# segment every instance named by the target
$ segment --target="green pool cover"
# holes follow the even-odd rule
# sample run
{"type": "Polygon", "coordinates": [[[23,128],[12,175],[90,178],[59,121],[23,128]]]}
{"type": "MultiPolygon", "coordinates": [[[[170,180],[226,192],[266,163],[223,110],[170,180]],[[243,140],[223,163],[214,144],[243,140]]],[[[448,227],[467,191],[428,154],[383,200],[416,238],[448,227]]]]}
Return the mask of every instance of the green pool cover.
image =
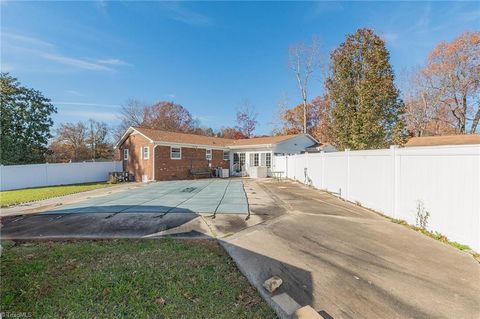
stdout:
{"type": "Polygon", "coordinates": [[[242,181],[238,180],[205,179],[203,180],[169,181],[146,184],[134,189],[90,199],[78,203],[63,206],[44,213],[45,214],[88,213],[180,213],[185,212],[227,214],[248,214],[248,204],[242,181]]]}

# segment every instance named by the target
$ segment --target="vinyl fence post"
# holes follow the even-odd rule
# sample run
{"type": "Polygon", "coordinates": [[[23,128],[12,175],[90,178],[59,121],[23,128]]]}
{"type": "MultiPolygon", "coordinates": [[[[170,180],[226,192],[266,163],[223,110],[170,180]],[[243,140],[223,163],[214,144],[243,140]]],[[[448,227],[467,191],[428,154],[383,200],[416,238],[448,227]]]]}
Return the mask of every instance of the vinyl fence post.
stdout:
{"type": "Polygon", "coordinates": [[[309,175],[308,164],[308,152],[305,152],[304,155],[304,183],[306,186],[309,182],[308,179],[309,181],[308,173],[309,175]]]}
{"type": "Polygon", "coordinates": [[[321,189],[325,189],[325,152],[323,151],[320,152],[321,166],[321,189]]]}
{"type": "Polygon", "coordinates": [[[284,157],[285,155],[285,178],[288,178],[288,157],[285,153],[284,157]]]}
{"type": "Polygon", "coordinates": [[[347,200],[349,199],[350,175],[350,149],[345,149],[346,163],[346,181],[345,194],[344,198],[347,200]]]}
{"type": "Polygon", "coordinates": [[[392,145],[390,146],[392,161],[392,204],[391,213],[393,218],[397,218],[397,211],[398,195],[399,185],[400,171],[400,167],[398,159],[398,151],[397,151],[399,147],[398,145],[392,145]]]}
{"type": "Polygon", "coordinates": [[[5,187],[4,184],[5,184],[4,180],[3,171],[4,165],[0,165],[0,191],[3,191],[5,187]]]}
{"type": "Polygon", "coordinates": [[[48,180],[49,182],[49,177],[48,179],[49,174],[48,169],[49,169],[48,166],[48,162],[44,164],[45,170],[45,180],[44,185],[49,185],[48,180]]]}

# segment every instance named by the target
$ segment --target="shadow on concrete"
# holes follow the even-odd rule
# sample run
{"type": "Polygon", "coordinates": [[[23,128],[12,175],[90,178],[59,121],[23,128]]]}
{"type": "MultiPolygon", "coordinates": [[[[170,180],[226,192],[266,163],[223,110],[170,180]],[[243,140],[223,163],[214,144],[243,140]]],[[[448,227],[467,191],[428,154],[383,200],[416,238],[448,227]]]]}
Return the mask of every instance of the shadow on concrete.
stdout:
{"type": "MultiPolygon", "coordinates": [[[[313,280],[311,272],[301,268],[238,246],[223,240],[219,240],[219,242],[234,260],[240,270],[281,318],[290,318],[295,310],[301,307],[314,304],[313,295],[313,280]],[[272,295],[263,287],[263,283],[273,276],[278,276],[282,279],[283,283],[272,295]]],[[[331,319],[334,318],[323,309],[316,310],[324,319],[331,319]]]]}
{"type": "MultiPolygon", "coordinates": [[[[88,212],[77,213],[59,212],[55,211],[37,214],[1,217],[1,239],[44,239],[99,238],[139,238],[182,226],[200,217],[197,213],[187,209],[179,209],[175,207],[157,206],[145,206],[145,212],[127,212],[122,209],[120,213],[117,206],[111,208],[104,206],[100,212],[97,206],[83,208],[88,212]],[[89,209],[96,212],[88,213],[89,209]]],[[[125,205],[125,210],[132,207],[125,205]]]]}
{"type": "MultiPolygon", "coordinates": [[[[167,235],[174,238],[212,238],[205,233],[185,226],[201,216],[191,211],[185,210],[179,213],[64,213],[11,216],[2,218],[1,240],[51,240],[74,239],[147,238],[153,239],[165,237],[162,232],[175,229],[176,233],[167,235]]],[[[237,246],[224,241],[219,241],[236,263],[238,267],[280,317],[287,318],[299,307],[313,304],[313,296],[312,275],[309,271],[237,246]],[[263,282],[274,275],[281,277],[283,282],[279,289],[272,295],[262,286],[263,282]]],[[[324,318],[332,318],[324,310],[319,310],[324,318]]]]}

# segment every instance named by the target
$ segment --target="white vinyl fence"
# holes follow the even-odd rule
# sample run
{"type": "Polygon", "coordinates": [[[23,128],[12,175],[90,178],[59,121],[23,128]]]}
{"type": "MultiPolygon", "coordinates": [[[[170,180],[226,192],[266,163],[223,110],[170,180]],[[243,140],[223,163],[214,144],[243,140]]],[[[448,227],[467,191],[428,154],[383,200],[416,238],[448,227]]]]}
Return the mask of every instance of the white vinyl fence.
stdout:
{"type": "Polygon", "coordinates": [[[108,173],[115,171],[122,171],[122,161],[110,161],[108,162],[91,162],[69,163],[19,165],[0,166],[0,191],[24,188],[46,186],[70,184],[96,182],[108,180],[108,173]]]}
{"type": "Polygon", "coordinates": [[[445,234],[449,239],[469,246],[476,251],[480,251],[480,145],[462,145],[460,146],[446,146],[399,148],[393,145],[390,149],[307,154],[284,156],[275,156],[273,166],[274,171],[283,171],[286,177],[311,185],[316,188],[336,193],[342,198],[352,202],[358,202],[363,206],[377,211],[394,218],[403,220],[415,225],[419,211],[422,215],[429,213],[427,229],[445,234]]]}

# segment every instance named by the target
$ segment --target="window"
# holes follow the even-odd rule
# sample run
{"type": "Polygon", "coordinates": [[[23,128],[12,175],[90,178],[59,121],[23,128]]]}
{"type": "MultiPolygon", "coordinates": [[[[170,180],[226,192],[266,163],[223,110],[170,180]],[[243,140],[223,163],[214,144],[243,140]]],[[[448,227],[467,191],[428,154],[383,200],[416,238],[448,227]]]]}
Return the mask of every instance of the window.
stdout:
{"type": "Polygon", "coordinates": [[[259,166],[259,162],[260,158],[259,153],[250,153],[249,156],[249,166],[251,167],[255,167],[259,166]]]}
{"type": "Polygon", "coordinates": [[[266,153],[266,165],[269,169],[271,166],[271,153],[266,153]]]}
{"type": "Polygon", "coordinates": [[[259,167],[259,155],[258,153],[254,153],[253,156],[253,166],[257,167],[258,165],[259,167]]]}
{"type": "Polygon", "coordinates": [[[128,155],[129,155],[128,151],[130,151],[128,149],[124,149],[123,154],[123,158],[124,160],[128,160],[128,155]]]}
{"type": "Polygon", "coordinates": [[[245,164],[245,153],[233,153],[233,170],[238,173],[242,171],[243,171],[245,164]]]}
{"type": "Polygon", "coordinates": [[[223,151],[223,159],[224,161],[228,161],[229,159],[229,152],[227,151],[223,151]]]}
{"type": "Polygon", "coordinates": [[[266,165],[266,153],[261,153],[260,156],[260,166],[265,167],[266,165]]]}
{"type": "Polygon", "coordinates": [[[142,155],[143,153],[143,159],[145,160],[149,159],[149,148],[147,145],[146,147],[143,147],[142,151],[143,149],[142,155]]]}
{"type": "Polygon", "coordinates": [[[206,149],[206,159],[208,160],[212,160],[212,150],[210,149],[206,149]]]}
{"type": "Polygon", "coordinates": [[[171,155],[171,159],[181,159],[182,155],[181,157],[181,148],[179,147],[171,147],[171,151],[170,149],[171,155]]]}
{"type": "Polygon", "coordinates": [[[245,153],[240,153],[239,156],[240,166],[243,167],[244,167],[244,166],[246,162],[246,157],[245,153]]]}

